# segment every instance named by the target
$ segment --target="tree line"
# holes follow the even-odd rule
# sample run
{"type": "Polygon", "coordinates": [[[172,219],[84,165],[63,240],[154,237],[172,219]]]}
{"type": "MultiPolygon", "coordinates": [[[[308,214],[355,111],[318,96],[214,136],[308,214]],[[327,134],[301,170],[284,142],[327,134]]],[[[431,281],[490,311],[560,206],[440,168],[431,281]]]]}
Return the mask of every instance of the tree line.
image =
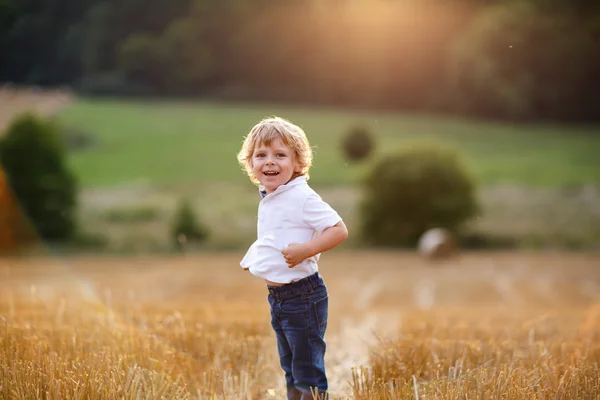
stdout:
{"type": "Polygon", "coordinates": [[[173,96],[201,96],[225,99],[283,101],[402,110],[455,113],[512,120],[550,120],[587,122],[599,119],[600,108],[600,2],[591,0],[285,0],[62,0],[0,0],[0,82],[45,86],[68,85],[88,95],[173,96]]]}

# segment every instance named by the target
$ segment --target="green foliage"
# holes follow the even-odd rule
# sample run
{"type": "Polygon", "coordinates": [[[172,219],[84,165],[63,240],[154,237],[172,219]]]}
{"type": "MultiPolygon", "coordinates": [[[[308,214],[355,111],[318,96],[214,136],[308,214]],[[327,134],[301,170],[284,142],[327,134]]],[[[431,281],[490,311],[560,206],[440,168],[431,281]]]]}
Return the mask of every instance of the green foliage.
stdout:
{"type": "Polygon", "coordinates": [[[0,81],[31,84],[54,84],[71,79],[78,74],[79,53],[73,49],[73,41],[82,35],[74,36],[76,22],[81,20],[87,8],[87,0],[72,2],[61,0],[48,1],[41,4],[35,1],[23,0],[0,0],[0,52],[3,56],[0,66],[0,81]]]}
{"type": "Polygon", "coordinates": [[[344,155],[347,160],[355,162],[364,160],[366,158],[371,154],[375,145],[373,135],[367,127],[361,126],[355,126],[349,130],[342,140],[342,148],[344,155]]]}
{"type": "Polygon", "coordinates": [[[199,90],[213,68],[211,55],[202,31],[192,18],[175,20],[160,38],[158,45],[160,49],[162,60],[165,65],[165,85],[180,93],[199,90]]]}
{"type": "Polygon", "coordinates": [[[26,114],[17,118],[12,122],[0,143],[0,161],[12,190],[24,212],[30,219],[37,232],[42,238],[50,240],[65,240],[70,238],[75,229],[76,193],[76,179],[67,167],[65,150],[58,129],[54,123],[31,114],[26,114]]]}
{"type": "Polygon", "coordinates": [[[146,80],[154,80],[160,77],[160,58],[155,45],[157,39],[149,34],[145,33],[135,33],[130,36],[121,43],[118,49],[118,66],[121,72],[127,77],[131,79],[146,80]]]}
{"type": "Polygon", "coordinates": [[[462,224],[475,214],[477,209],[474,184],[459,161],[457,154],[451,150],[430,146],[421,146],[409,149],[397,154],[387,156],[376,164],[366,179],[364,197],[361,207],[361,234],[366,243],[373,245],[394,246],[415,245],[422,233],[433,227],[442,227],[454,232],[458,230],[462,224]]]}
{"type": "Polygon", "coordinates": [[[0,65],[0,81],[22,84],[75,86],[87,95],[100,94],[145,96],[168,95],[207,95],[228,99],[283,101],[398,110],[437,111],[458,111],[476,115],[509,118],[597,121],[600,109],[596,99],[600,86],[596,71],[600,70],[597,18],[600,2],[593,0],[526,0],[520,1],[476,0],[408,2],[373,0],[366,14],[356,2],[333,0],[314,1],[236,0],[49,0],[42,6],[31,0],[0,0],[0,54],[6,55],[0,65]]]}
{"type": "Polygon", "coordinates": [[[203,44],[203,32],[196,22],[189,18],[175,20],[161,35],[151,35],[147,33],[134,33],[121,43],[118,48],[118,70],[129,80],[138,84],[152,88],[155,92],[188,93],[201,88],[212,68],[211,57],[207,46],[203,44]]]}
{"type": "Polygon", "coordinates": [[[120,45],[133,35],[147,35],[153,37],[159,35],[175,20],[188,13],[190,0],[175,0],[167,2],[160,0],[128,0],[124,2],[112,0],[91,0],[85,19],[84,41],[81,51],[81,59],[86,75],[95,75],[117,72],[120,53],[119,49],[120,45]]]}
{"type": "Polygon", "coordinates": [[[199,220],[189,200],[187,199],[183,199],[179,201],[172,224],[171,231],[171,237],[175,248],[182,250],[184,246],[187,242],[195,242],[199,243],[205,241],[209,235],[209,230],[199,220]]]}
{"type": "Polygon", "coordinates": [[[520,119],[536,116],[544,118],[557,118],[564,120],[594,113],[595,102],[581,102],[580,97],[585,94],[595,67],[594,63],[600,53],[591,35],[592,28],[565,13],[544,11],[532,2],[509,2],[486,8],[479,13],[471,25],[454,44],[454,50],[448,67],[454,96],[459,108],[478,114],[520,119]]]}

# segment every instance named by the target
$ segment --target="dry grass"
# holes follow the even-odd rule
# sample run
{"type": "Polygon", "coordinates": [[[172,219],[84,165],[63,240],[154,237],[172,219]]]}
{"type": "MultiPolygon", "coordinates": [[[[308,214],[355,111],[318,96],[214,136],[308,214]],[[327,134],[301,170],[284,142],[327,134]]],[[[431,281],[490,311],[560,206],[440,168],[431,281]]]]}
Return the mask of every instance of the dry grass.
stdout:
{"type": "MultiPolygon", "coordinates": [[[[470,254],[432,265],[408,253],[332,253],[322,257],[322,271],[330,291],[330,321],[326,361],[333,399],[536,398],[590,399],[600,397],[600,344],[600,273],[597,255],[548,253],[528,254],[490,253],[470,254]]],[[[117,398],[242,399],[284,398],[283,377],[279,369],[263,283],[238,268],[239,253],[168,258],[103,258],[99,257],[15,259],[0,259],[0,399],[44,398],[99,399],[117,398]]]]}
{"type": "Polygon", "coordinates": [[[501,311],[454,309],[408,315],[400,337],[392,340],[382,339],[378,348],[373,351],[370,371],[358,369],[354,374],[355,399],[397,399],[418,398],[466,398],[489,399],[499,398],[520,399],[560,399],[596,398],[600,397],[600,348],[597,331],[581,330],[589,314],[584,310],[552,310],[540,315],[538,310],[501,311]]]}

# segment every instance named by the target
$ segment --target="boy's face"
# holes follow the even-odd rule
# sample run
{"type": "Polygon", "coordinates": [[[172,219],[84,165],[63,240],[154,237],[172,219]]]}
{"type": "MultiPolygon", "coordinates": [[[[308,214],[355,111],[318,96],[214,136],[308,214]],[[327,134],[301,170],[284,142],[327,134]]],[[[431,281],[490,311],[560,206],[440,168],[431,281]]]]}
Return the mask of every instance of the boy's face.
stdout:
{"type": "Polygon", "coordinates": [[[252,156],[252,170],[255,176],[264,187],[267,193],[272,193],[281,185],[288,183],[295,172],[300,172],[295,159],[293,150],[281,142],[279,137],[271,141],[270,145],[260,144],[255,147],[252,156]]]}

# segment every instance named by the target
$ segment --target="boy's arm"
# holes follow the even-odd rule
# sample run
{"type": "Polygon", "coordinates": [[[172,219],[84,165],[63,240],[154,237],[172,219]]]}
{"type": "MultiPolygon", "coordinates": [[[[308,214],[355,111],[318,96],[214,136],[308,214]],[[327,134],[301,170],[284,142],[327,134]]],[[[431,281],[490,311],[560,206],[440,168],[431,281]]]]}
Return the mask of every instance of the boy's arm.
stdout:
{"type": "Polygon", "coordinates": [[[281,251],[287,263],[290,269],[304,260],[315,255],[332,249],[345,241],[348,235],[348,231],[346,226],[342,220],[335,225],[325,230],[317,237],[305,243],[292,243],[286,248],[281,251]]]}

